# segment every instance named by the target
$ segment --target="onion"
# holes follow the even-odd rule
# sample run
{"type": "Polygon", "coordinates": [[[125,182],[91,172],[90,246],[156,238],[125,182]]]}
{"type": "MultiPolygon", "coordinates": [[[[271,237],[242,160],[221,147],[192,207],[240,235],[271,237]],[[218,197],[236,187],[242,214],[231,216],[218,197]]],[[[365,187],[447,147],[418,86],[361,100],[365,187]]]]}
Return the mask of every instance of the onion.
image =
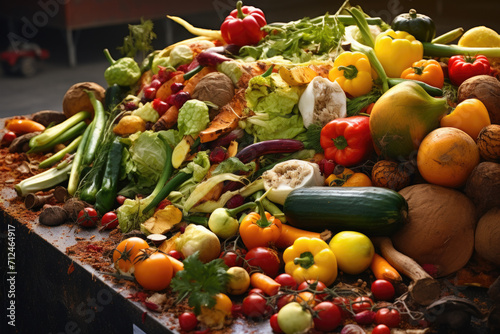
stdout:
{"type": "Polygon", "coordinates": [[[365,334],[365,331],[360,326],[353,324],[348,324],[344,326],[340,333],[341,334],[365,334]]]}

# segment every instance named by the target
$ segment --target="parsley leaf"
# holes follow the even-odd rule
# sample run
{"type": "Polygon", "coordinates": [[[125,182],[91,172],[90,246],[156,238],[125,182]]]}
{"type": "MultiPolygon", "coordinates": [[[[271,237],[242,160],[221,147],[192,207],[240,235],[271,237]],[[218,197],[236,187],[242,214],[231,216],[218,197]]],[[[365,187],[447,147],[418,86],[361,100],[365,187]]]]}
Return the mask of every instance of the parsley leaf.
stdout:
{"type": "Polygon", "coordinates": [[[124,38],[124,42],[123,46],[118,48],[124,57],[129,57],[134,58],[137,53],[141,52],[142,59],[147,52],[153,50],[152,44],[152,40],[156,38],[156,35],[153,31],[154,23],[150,20],[145,20],[141,17],[141,23],[137,25],[128,24],[129,31],[129,35],[124,38]]]}
{"type": "Polygon", "coordinates": [[[205,264],[199,260],[198,252],[188,257],[183,261],[184,265],[184,270],[178,272],[172,280],[171,286],[174,291],[179,293],[177,303],[188,297],[188,305],[194,308],[195,313],[200,314],[202,305],[211,308],[216,304],[215,295],[225,291],[230,276],[227,272],[227,267],[222,259],[215,259],[205,264]]]}

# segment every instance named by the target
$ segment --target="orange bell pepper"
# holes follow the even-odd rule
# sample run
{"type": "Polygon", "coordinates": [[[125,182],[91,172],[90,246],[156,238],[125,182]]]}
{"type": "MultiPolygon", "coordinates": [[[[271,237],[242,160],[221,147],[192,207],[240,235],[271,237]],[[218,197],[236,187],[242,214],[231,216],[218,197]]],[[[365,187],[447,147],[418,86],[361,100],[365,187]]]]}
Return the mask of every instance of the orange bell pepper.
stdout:
{"type": "Polygon", "coordinates": [[[473,98],[467,99],[458,104],[455,109],[441,119],[440,124],[441,127],[455,127],[467,133],[476,141],[479,133],[484,127],[491,124],[491,122],[488,111],[484,104],[480,100],[473,98]]]}
{"type": "Polygon", "coordinates": [[[242,241],[249,250],[256,247],[268,247],[276,242],[279,238],[281,233],[282,227],[281,221],[273,216],[268,212],[266,212],[261,201],[262,197],[255,201],[259,209],[259,213],[255,212],[251,212],[244,217],[240,224],[239,231],[242,241]]]}
{"type": "Polygon", "coordinates": [[[413,63],[412,66],[404,70],[401,75],[401,78],[415,80],[424,82],[430,85],[438,88],[442,88],[444,83],[444,76],[442,68],[436,60],[432,59],[427,60],[423,59],[413,63]]]}
{"type": "Polygon", "coordinates": [[[342,166],[338,165],[335,169],[333,173],[325,180],[325,184],[330,186],[354,187],[359,186],[372,186],[372,183],[370,177],[363,173],[357,173],[349,169],[342,166]]]}

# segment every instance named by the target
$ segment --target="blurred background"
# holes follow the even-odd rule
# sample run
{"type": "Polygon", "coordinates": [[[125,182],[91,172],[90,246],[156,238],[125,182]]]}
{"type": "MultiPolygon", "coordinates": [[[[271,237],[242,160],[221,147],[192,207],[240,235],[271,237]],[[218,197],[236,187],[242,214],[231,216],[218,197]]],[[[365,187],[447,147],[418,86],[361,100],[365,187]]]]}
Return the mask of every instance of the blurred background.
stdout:
{"type": "MultiPolygon", "coordinates": [[[[39,70],[31,76],[13,75],[4,69],[0,73],[0,117],[29,114],[44,109],[61,110],[62,99],[67,89],[74,83],[85,81],[93,81],[105,86],[103,74],[108,65],[102,50],[107,47],[116,58],[120,57],[117,47],[123,45],[123,39],[128,33],[128,24],[138,24],[141,18],[153,20],[157,37],[153,43],[154,49],[161,49],[174,42],[192,37],[184,28],[166,18],[166,14],[180,16],[197,27],[218,29],[224,19],[235,6],[237,0],[192,0],[188,1],[154,0],[18,0],[0,2],[0,52],[7,50],[11,44],[31,43],[49,52],[48,58],[37,64],[39,70]]],[[[500,32],[500,2],[496,0],[420,0],[351,0],[351,5],[359,5],[371,16],[378,16],[389,23],[399,14],[414,8],[420,13],[428,15],[435,21],[438,35],[460,26],[466,30],[473,27],[483,25],[500,32]]],[[[244,4],[261,8],[265,13],[268,22],[283,22],[322,15],[326,13],[335,13],[344,0],[253,0],[245,0],[244,4]]],[[[27,72],[31,68],[27,63],[27,72]]]]}

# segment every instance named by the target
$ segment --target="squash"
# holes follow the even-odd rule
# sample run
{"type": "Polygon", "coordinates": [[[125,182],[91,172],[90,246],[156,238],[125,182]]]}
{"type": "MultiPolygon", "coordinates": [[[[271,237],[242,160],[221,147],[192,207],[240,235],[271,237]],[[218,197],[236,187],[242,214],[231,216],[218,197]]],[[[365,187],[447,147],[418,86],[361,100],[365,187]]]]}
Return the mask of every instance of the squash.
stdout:
{"type": "Polygon", "coordinates": [[[296,189],[289,193],[282,208],[288,223],[298,228],[313,231],[320,231],[329,230],[333,232],[339,232],[345,230],[356,231],[371,236],[388,236],[403,226],[406,220],[408,209],[407,204],[403,197],[393,190],[376,187],[308,187],[296,189]]]}
{"type": "Polygon", "coordinates": [[[430,132],[438,127],[441,118],[447,114],[448,108],[447,102],[445,98],[433,98],[421,87],[416,83],[412,81],[405,81],[391,88],[376,101],[370,115],[370,130],[375,148],[378,155],[385,159],[396,160],[408,159],[417,152],[418,147],[425,136],[430,132]]]}
{"type": "Polygon", "coordinates": [[[410,185],[411,181],[412,172],[415,168],[409,164],[403,163],[399,163],[395,161],[381,160],[376,162],[372,169],[371,176],[372,182],[374,186],[387,188],[393,190],[398,191],[410,185]]]}
{"type": "Polygon", "coordinates": [[[477,145],[481,156],[484,160],[496,162],[500,162],[500,125],[496,124],[492,124],[483,128],[480,132],[477,139],[477,145]]]}
{"type": "Polygon", "coordinates": [[[480,257],[499,266],[500,266],[500,207],[497,207],[490,210],[480,218],[476,228],[475,237],[475,251],[480,257]]]}
{"type": "Polygon", "coordinates": [[[455,188],[463,186],[472,171],[480,161],[479,151],[475,142],[468,134],[459,129],[451,127],[442,127],[434,130],[425,137],[418,150],[417,157],[417,166],[421,175],[427,182],[443,186],[455,188]]]}
{"type": "Polygon", "coordinates": [[[458,190],[431,184],[417,184],[404,188],[399,192],[406,200],[409,206],[408,221],[404,226],[391,237],[395,248],[402,253],[408,256],[425,268],[432,271],[434,277],[444,277],[461,269],[469,260],[473,253],[474,247],[474,232],[476,227],[475,208],[471,200],[458,190]]]}

